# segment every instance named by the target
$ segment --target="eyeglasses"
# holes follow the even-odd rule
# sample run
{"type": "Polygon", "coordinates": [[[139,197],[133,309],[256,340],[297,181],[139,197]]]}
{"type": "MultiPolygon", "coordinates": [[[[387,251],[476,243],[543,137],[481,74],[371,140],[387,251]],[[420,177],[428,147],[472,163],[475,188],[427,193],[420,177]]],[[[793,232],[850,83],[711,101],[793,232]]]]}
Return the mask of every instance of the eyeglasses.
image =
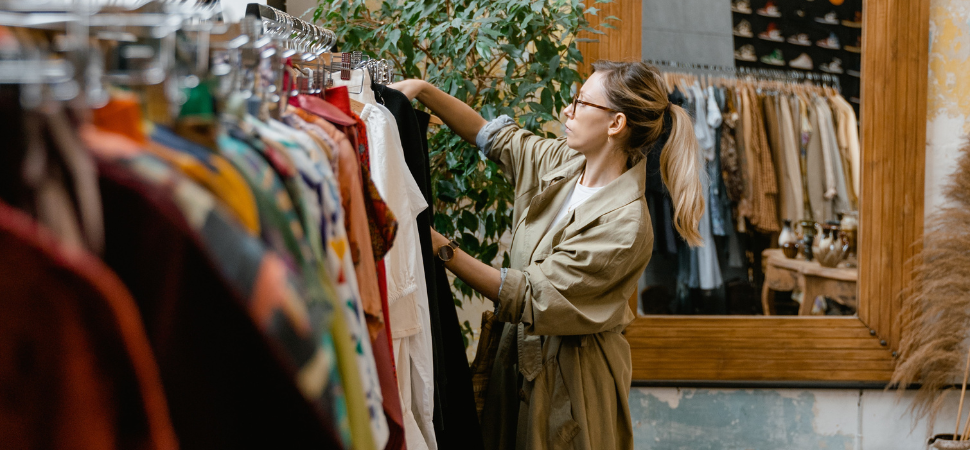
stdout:
{"type": "Polygon", "coordinates": [[[578,104],[580,104],[596,108],[602,110],[610,112],[619,113],[619,111],[603,106],[583,101],[577,99],[579,98],[574,98],[572,105],[573,112],[575,113],[578,104]]]}

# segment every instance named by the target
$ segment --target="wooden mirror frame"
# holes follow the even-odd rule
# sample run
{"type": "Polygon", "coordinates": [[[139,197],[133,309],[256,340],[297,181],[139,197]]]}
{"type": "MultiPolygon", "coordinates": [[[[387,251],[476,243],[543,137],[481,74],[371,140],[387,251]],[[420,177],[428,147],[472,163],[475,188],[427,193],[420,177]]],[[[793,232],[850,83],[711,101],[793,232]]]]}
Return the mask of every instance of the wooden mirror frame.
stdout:
{"type": "MultiPolygon", "coordinates": [[[[929,0],[864,0],[861,130],[862,168],[859,241],[860,268],[858,317],[681,316],[640,316],[625,331],[632,350],[634,383],[666,381],[676,383],[758,381],[789,383],[820,382],[886,382],[891,375],[900,337],[897,316],[900,309],[899,295],[911,280],[912,257],[919,251],[924,221],[925,140],[929,39],[929,0]]],[[[579,43],[585,60],[641,60],[642,1],[616,0],[612,3],[597,3],[599,19],[612,15],[623,19],[595,43],[579,43]]]]}

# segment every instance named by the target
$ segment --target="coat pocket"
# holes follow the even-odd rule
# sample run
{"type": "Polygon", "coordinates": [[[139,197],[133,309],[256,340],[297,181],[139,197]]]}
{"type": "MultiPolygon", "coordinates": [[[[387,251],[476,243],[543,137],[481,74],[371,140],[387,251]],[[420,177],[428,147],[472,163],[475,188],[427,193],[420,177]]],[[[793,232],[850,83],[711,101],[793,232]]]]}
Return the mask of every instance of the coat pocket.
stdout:
{"type": "Polygon", "coordinates": [[[573,419],[571,400],[564,381],[557,357],[553,366],[546,369],[554,369],[554,379],[552,386],[551,399],[548,420],[548,428],[549,434],[548,439],[549,447],[555,450],[565,450],[573,448],[572,442],[580,430],[580,424],[573,419]]]}

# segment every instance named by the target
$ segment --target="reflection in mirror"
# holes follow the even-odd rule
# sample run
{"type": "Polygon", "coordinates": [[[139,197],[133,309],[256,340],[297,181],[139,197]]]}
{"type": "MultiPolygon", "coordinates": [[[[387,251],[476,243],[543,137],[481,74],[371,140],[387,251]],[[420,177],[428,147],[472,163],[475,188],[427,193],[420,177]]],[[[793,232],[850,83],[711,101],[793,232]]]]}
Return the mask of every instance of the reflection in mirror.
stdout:
{"type": "Polygon", "coordinates": [[[860,186],[859,107],[862,22],[862,0],[643,0],[643,58],[659,67],[667,81],[670,100],[686,108],[695,118],[695,128],[701,148],[706,207],[700,230],[707,245],[690,249],[671,226],[672,207],[659,176],[659,152],[651,152],[647,196],[655,234],[652,259],[640,281],[639,314],[720,315],[855,315],[858,307],[856,238],[860,186]]]}

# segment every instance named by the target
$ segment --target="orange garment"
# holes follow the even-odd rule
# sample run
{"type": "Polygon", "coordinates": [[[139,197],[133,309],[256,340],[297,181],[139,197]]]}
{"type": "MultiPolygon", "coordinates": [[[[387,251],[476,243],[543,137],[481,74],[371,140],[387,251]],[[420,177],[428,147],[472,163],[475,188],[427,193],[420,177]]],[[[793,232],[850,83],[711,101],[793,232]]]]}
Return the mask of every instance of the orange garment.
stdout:
{"type": "Polygon", "coordinates": [[[93,122],[98,128],[127,137],[138,144],[144,144],[148,141],[142,120],[141,106],[137,97],[130,94],[114,94],[108,104],[101,108],[92,110],[93,116],[93,122]]]}
{"type": "Polygon", "coordinates": [[[340,190],[342,207],[345,212],[345,222],[360,293],[371,341],[375,339],[380,331],[384,329],[382,306],[376,264],[373,254],[368,221],[364,205],[365,201],[359,163],[357,156],[345,134],[327,121],[299,108],[291,107],[287,111],[292,111],[304,120],[323,129],[337,144],[334,167],[340,190]]]}

